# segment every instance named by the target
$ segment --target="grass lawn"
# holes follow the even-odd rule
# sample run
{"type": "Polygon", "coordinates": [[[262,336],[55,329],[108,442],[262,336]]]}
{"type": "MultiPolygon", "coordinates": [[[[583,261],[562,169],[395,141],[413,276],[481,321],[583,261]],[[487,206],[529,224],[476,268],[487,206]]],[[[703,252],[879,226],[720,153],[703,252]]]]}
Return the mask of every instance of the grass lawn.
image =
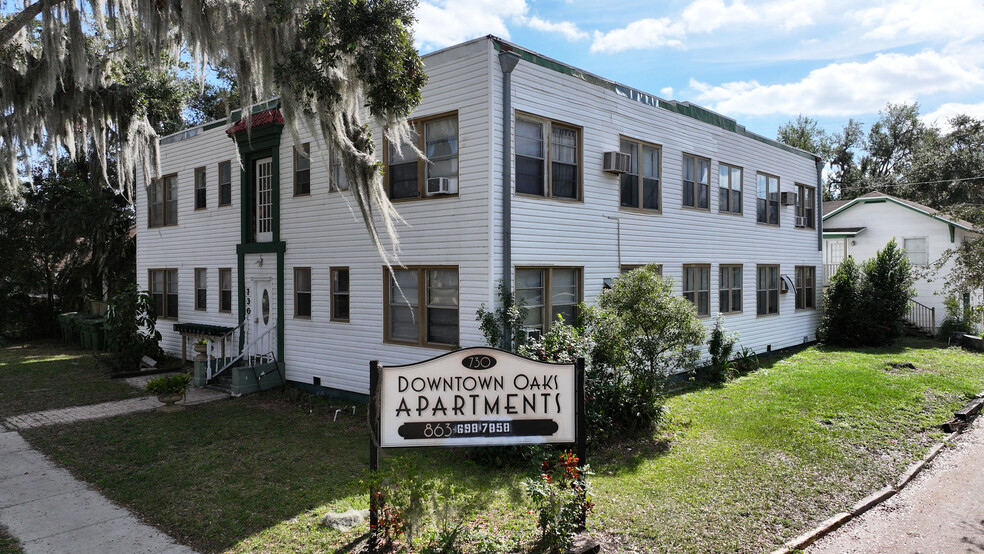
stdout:
{"type": "Polygon", "coordinates": [[[0,347],[0,419],[11,416],[35,411],[92,404],[141,396],[145,394],[122,381],[110,379],[109,372],[96,361],[91,352],[64,345],[56,341],[45,341],[0,347]]]}
{"type": "MultiPolygon", "coordinates": [[[[762,369],[724,385],[683,391],[667,399],[668,422],[652,437],[589,451],[596,507],[588,527],[611,551],[766,552],[897,478],[903,469],[943,436],[936,426],[984,387],[984,357],[909,338],[892,348],[843,351],[815,346],[767,363],[762,369]]],[[[278,391],[194,407],[175,414],[148,413],[23,433],[34,445],[115,500],[186,544],[206,552],[233,551],[294,552],[347,551],[366,530],[365,524],[346,533],[327,530],[318,524],[324,512],[367,507],[367,496],[358,483],[369,461],[364,406],[353,416],[350,409],[333,422],[334,406],[304,397],[292,400],[278,391]]],[[[491,552],[525,548],[533,541],[535,524],[523,500],[522,480],[536,471],[489,470],[466,459],[462,450],[420,450],[386,455],[417,466],[420,475],[457,486],[457,496],[475,499],[481,507],[464,515],[472,530],[469,551],[491,552]]]]}
{"type": "Polygon", "coordinates": [[[2,528],[0,528],[0,554],[23,554],[23,551],[20,547],[18,541],[12,537],[2,528]]]}

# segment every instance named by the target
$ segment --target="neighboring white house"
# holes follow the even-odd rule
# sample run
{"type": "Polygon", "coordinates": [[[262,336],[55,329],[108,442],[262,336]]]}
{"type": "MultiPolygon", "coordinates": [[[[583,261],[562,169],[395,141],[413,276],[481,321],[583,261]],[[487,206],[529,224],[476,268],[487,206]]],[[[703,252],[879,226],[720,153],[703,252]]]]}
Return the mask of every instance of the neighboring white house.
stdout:
{"type": "MultiPolygon", "coordinates": [[[[840,263],[850,255],[859,262],[872,258],[894,238],[917,270],[927,269],[940,259],[946,250],[956,247],[967,238],[977,236],[971,223],[950,217],[936,210],[920,204],[875,191],[849,201],[824,202],[823,228],[824,248],[824,287],[828,284],[840,263]]],[[[921,319],[920,326],[932,332],[939,327],[946,315],[943,290],[945,277],[954,265],[949,261],[935,276],[918,278],[914,285],[916,294],[913,305],[915,310],[929,311],[929,315],[913,313],[909,317],[915,320],[921,319]]],[[[959,299],[966,302],[970,299],[959,299]]]]}
{"type": "Polygon", "coordinates": [[[344,182],[344,173],[329,152],[309,135],[294,143],[277,109],[254,112],[250,135],[222,120],[162,139],[163,177],[137,195],[138,284],[155,295],[165,350],[181,353],[185,336],[219,336],[231,329],[220,357],[230,358],[243,350],[262,371],[250,370],[244,378],[263,379],[273,357],[291,382],[365,394],[370,360],[399,365],[429,358],[456,346],[484,345],[475,312],[496,302],[497,283],[513,285],[530,307],[529,328],[542,330],[559,313],[569,319],[579,301],[592,301],[621,270],[656,262],[681,294],[693,300],[709,327],[716,312],[725,312],[728,328],[739,331],[741,345],[763,352],[816,340],[821,262],[817,157],[751,133],[732,120],[691,104],[664,100],[590,74],[492,37],[483,37],[423,57],[429,79],[414,117],[420,147],[431,159],[426,165],[409,150],[379,143],[387,169],[386,188],[408,226],[400,228],[402,268],[386,269],[372,246],[344,182]]]}

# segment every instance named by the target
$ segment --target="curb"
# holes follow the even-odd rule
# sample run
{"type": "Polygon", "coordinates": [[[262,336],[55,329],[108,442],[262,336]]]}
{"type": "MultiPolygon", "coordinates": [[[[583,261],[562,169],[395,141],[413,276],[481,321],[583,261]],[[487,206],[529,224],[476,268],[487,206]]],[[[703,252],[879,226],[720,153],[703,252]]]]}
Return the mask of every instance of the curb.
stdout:
{"type": "MultiPolygon", "coordinates": [[[[856,503],[849,512],[838,513],[815,528],[800,535],[786,542],[779,548],[773,551],[772,554],[788,554],[802,550],[826,535],[834,531],[852,519],[859,516],[895,495],[914,479],[942,450],[946,445],[954,441],[962,433],[955,431],[950,434],[931,448],[923,459],[909,466],[894,485],[889,485],[875,492],[856,503]]],[[[984,393],[980,393],[976,398],[984,397],[984,393]]]]}

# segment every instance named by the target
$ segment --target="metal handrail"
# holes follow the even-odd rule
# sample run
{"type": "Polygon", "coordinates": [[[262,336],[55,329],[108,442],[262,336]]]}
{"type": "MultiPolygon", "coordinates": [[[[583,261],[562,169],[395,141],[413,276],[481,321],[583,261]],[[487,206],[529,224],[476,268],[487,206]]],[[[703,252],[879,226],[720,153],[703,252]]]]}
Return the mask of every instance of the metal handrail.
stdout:
{"type": "Polygon", "coordinates": [[[905,319],[914,326],[934,335],[936,334],[936,328],[935,307],[930,307],[922,304],[913,299],[910,299],[905,319]]]}

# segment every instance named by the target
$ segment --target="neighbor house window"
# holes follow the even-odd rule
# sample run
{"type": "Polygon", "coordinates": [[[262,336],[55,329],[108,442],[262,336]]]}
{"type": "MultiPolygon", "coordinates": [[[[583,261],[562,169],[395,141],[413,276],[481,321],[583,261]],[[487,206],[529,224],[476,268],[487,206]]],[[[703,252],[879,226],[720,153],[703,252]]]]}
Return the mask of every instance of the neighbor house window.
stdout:
{"type": "Polygon", "coordinates": [[[195,280],[195,310],[207,310],[207,270],[203,268],[197,268],[194,270],[195,280]]]}
{"type": "Polygon", "coordinates": [[[232,201],[232,187],[231,162],[227,161],[218,164],[218,187],[219,191],[218,206],[224,206],[231,205],[232,201]]]}
{"type": "Polygon", "coordinates": [[[294,148],[294,196],[309,195],[311,182],[310,143],[304,143],[299,146],[294,148]]]}
{"type": "Polygon", "coordinates": [[[816,308],[816,268],[811,266],[795,266],[795,273],[796,299],[796,309],[812,309],[816,308]]]}
{"type": "Polygon", "coordinates": [[[427,156],[427,162],[420,159],[411,145],[390,143],[388,149],[387,181],[389,197],[393,199],[415,198],[458,193],[458,119],[456,115],[415,121],[413,125],[414,131],[411,138],[415,146],[427,156]]]}
{"type": "Polygon", "coordinates": [[[517,116],[515,134],[515,176],[517,193],[556,198],[580,199],[580,130],[572,126],[544,119],[517,116]]]}
{"type": "Polygon", "coordinates": [[[175,319],[178,317],[178,275],[176,269],[151,269],[149,272],[149,287],[155,310],[158,318],[175,319]]]}
{"type": "Polygon", "coordinates": [[[720,265],[719,270],[719,312],[724,313],[742,312],[742,265],[720,265]]]}
{"type": "Polygon", "coordinates": [[[517,268],[515,273],[516,277],[516,296],[523,301],[528,310],[527,317],[524,323],[524,327],[538,334],[544,333],[558,316],[563,317],[564,322],[574,325],[577,319],[577,307],[581,297],[581,268],[517,268]]]}
{"type": "Polygon", "coordinates": [[[331,148],[330,153],[330,191],[340,191],[349,189],[349,185],[342,161],[342,157],[339,153],[337,148],[331,148]]]}
{"type": "Polygon", "coordinates": [[[455,346],[459,341],[459,285],[457,268],[410,268],[387,270],[386,287],[384,291],[386,310],[386,340],[422,345],[455,346]]]}
{"type": "Polygon", "coordinates": [[[207,191],[206,168],[202,167],[196,169],[194,174],[195,184],[195,210],[205,209],[207,206],[207,191]]]}
{"type": "Polygon", "coordinates": [[[683,159],[683,205],[689,207],[709,209],[709,202],[710,160],[684,154],[683,159]]]}
{"type": "Polygon", "coordinates": [[[920,237],[916,238],[903,238],[903,248],[911,264],[915,266],[928,266],[928,254],[927,241],[926,237],[920,237]]]}
{"type": "Polygon", "coordinates": [[[310,318],[312,314],[312,294],[311,271],[311,267],[298,267],[294,269],[294,302],[295,308],[294,313],[294,317],[299,318],[310,318]]]}
{"type": "Polygon", "coordinates": [[[694,304],[697,309],[698,316],[708,316],[710,313],[710,306],[709,302],[710,294],[710,265],[685,265],[683,268],[683,296],[694,304]]]}
{"type": "Polygon", "coordinates": [[[796,226],[811,228],[815,228],[816,200],[815,187],[797,184],[796,215],[797,219],[796,226]]]}
{"type": "Polygon", "coordinates": [[[756,222],[779,225],[779,206],[780,202],[779,181],[778,177],[766,174],[760,173],[757,176],[756,207],[756,222]]]}
{"type": "Polygon", "coordinates": [[[345,267],[334,267],[330,269],[331,275],[331,319],[338,321],[348,321],[350,317],[350,301],[349,282],[349,268],[345,267]]]}
{"type": "Polygon", "coordinates": [[[719,163],[719,212],[723,212],[739,214],[742,213],[742,170],[741,168],[719,163]]]}
{"type": "Polygon", "coordinates": [[[232,275],[231,268],[221,268],[218,270],[219,280],[219,312],[232,312],[232,275]]]}
{"type": "Polygon", "coordinates": [[[177,175],[173,174],[154,180],[148,189],[149,227],[155,227],[177,225],[178,221],[177,184],[177,175]]]}
{"type": "Polygon", "coordinates": [[[756,303],[758,315],[779,314],[779,295],[780,281],[779,266],[773,265],[759,265],[757,268],[756,303]]]}
{"type": "Polygon", "coordinates": [[[623,138],[620,143],[620,151],[629,154],[631,158],[630,172],[620,174],[620,187],[621,207],[638,208],[660,211],[660,147],[645,144],[623,138]]]}

